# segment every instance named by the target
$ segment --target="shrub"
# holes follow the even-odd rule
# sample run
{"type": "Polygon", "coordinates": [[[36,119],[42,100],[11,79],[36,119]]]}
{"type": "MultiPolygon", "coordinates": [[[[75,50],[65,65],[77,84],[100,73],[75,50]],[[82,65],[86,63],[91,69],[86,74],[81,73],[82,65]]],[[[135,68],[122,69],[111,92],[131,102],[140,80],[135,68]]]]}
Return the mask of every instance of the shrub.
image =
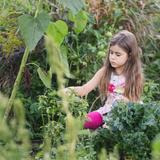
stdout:
{"type": "MultiPolygon", "coordinates": [[[[47,133],[51,139],[52,147],[54,148],[53,157],[54,157],[56,153],[56,149],[57,145],[65,143],[64,142],[64,138],[65,140],[64,134],[65,136],[66,122],[66,114],[63,110],[62,105],[62,101],[61,97],[57,94],[57,91],[53,90],[48,90],[46,93],[46,94],[40,96],[39,99],[39,109],[41,113],[43,122],[43,126],[41,126],[41,127],[45,133],[47,133]]],[[[86,100],[76,96],[77,95],[71,94],[68,98],[69,105],[69,109],[72,115],[77,118],[80,118],[82,123],[85,120],[84,115],[85,115],[87,110],[88,104],[86,100]]]]}
{"type": "Polygon", "coordinates": [[[130,103],[126,104],[118,103],[113,109],[106,117],[105,121],[109,128],[110,129],[99,129],[96,136],[98,135],[100,139],[97,141],[95,141],[95,146],[99,146],[104,147],[106,148],[108,152],[112,150],[115,145],[117,145],[119,150],[120,156],[123,157],[127,158],[129,157],[134,160],[144,160],[151,159],[151,142],[160,131],[160,104],[156,103],[152,102],[154,103],[138,104],[130,103]],[[99,145],[99,144],[103,144],[104,145],[99,145]]]}

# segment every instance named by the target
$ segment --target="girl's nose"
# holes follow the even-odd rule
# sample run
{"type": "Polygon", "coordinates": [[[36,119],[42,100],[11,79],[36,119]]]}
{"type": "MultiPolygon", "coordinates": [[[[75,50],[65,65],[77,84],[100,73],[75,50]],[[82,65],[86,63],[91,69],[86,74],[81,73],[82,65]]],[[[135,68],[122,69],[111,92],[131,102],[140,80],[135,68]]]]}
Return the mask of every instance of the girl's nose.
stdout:
{"type": "Polygon", "coordinates": [[[114,60],[115,58],[115,54],[111,54],[110,57],[111,60],[114,60]]]}

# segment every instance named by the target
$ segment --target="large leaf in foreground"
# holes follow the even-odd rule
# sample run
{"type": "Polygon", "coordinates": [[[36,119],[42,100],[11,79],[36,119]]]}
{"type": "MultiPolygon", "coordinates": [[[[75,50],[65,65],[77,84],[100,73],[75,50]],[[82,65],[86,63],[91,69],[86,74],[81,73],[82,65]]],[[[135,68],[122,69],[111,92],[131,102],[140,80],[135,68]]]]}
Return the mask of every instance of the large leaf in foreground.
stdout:
{"type": "Polygon", "coordinates": [[[47,13],[41,13],[36,16],[38,17],[34,17],[30,15],[23,15],[18,18],[18,23],[20,28],[21,34],[24,40],[26,47],[28,47],[30,51],[34,49],[38,42],[41,38],[43,34],[47,28],[50,20],[49,21],[49,17],[47,13]]]}

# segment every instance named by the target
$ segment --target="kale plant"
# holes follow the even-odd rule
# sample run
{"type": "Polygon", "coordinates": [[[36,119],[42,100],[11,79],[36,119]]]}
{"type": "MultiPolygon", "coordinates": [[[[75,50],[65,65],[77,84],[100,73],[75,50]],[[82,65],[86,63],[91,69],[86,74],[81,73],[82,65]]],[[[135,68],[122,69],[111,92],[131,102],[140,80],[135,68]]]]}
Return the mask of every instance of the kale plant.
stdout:
{"type": "Polygon", "coordinates": [[[104,147],[105,147],[108,152],[112,151],[115,145],[118,147],[119,152],[121,159],[132,158],[130,159],[137,160],[147,160],[151,159],[151,145],[152,141],[159,132],[160,134],[160,104],[158,103],[153,102],[153,103],[140,104],[134,103],[130,103],[126,104],[120,103],[116,104],[112,110],[105,118],[105,122],[109,128],[110,129],[99,129],[97,132],[96,138],[98,135],[98,137],[95,142],[95,146],[104,147]]]}

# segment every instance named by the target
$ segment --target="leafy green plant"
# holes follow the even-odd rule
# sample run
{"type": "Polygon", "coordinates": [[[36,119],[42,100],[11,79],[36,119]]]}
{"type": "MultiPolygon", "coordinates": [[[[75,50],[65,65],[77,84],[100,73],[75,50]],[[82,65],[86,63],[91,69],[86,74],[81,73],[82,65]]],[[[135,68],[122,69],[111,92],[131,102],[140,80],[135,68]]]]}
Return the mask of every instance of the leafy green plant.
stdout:
{"type": "MultiPolygon", "coordinates": [[[[16,79],[14,85],[9,101],[6,108],[5,117],[4,116],[5,120],[8,116],[13,103],[15,96],[16,98],[16,93],[18,89],[22,76],[22,74],[24,70],[25,65],[27,61],[30,51],[33,50],[37,43],[39,41],[48,25],[49,21],[48,15],[47,15],[44,13],[39,13],[39,15],[36,11],[35,16],[36,17],[33,17],[29,15],[21,15],[23,16],[19,17],[19,21],[20,29],[22,33],[22,35],[26,44],[26,47],[25,52],[22,59],[20,68],[16,79]],[[31,27],[28,27],[29,25],[31,27]],[[27,24],[28,26],[26,26],[27,24]]],[[[37,10],[39,9],[38,7],[37,10]]]]}
{"type": "MultiPolygon", "coordinates": [[[[160,55],[158,50],[157,52],[156,49],[152,49],[152,47],[150,47],[150,50],[154,50],[154,53],[150,52],[152,54],[148,54],[148,58],[150,59],[146,60],[145,65],[145,74],[147,79],[151,79],[155,81],[155,83],[159,84],[160,79],[158,75],[159,75],[160,71],[159,73],[160,69],[160,55]],[[149,63],[150,65],[148,66],[147,64],[149,63]]],[[[149,53],[148,51],[146,54],[149,53]]],[[[159,50],[159,48],[157,49],[159,50]]],[[[158,43],[157,44],[158,46],[158,43]]]]}
{"type": "MultiPolygon", "coordinates": [[[[72,132],[72,130],[74,135],[77,131],[79,125],[80,125],[82,129],[82,124],[85,120],[84,116],[86,113],[86,109],[87,111],[88,104],[86,100],[78,97],[73,94],[71,94],[68,98],[68,103],[69,111],[71,114],[68,118],[69,118],[69,122],[73,125],[73,124],[75,125],[71,127],[75,127],[77,129],[69,130],[67,133],[69,134],[66,134],[67,125],[66,121],[67,116],[65,112],[65,110],[63,110],[63,103],[62,99],[55,90],[48,90],[45,94],[40,96],[39,99],[39,106],[38,110],[41,112],[43,124],[41,127],[42,131],[47,135],[46,139],[48,137],[50,137],[51,146],[49,147],[51,151],[47,150],[50,152],[52,159],[57,159],[61,154],[61,156],[65,155],[61,153],[61,149],[63,150],[64,149],[65,151],[65,148],[61,148],[62,144],[63,146],[67,145],[66,143],[66,139],[71,138],[71,140],[69,140],[69,144],[72,141],[74,137],[68,137],[72,132]],[[73,115],[74,119],[70,120],[70,116],[73,115]],[[76,122],[77,120],[82,122],[76,122]],[[74,123],[71,121],[75,121],[74,123]]],[[[45,153],[43,152],[45,151],[41,150],[37,153],[36,157],[43,157],[45,153]]],[[[41,146],[45,147],[45,143],[41,146]]],[[[68,157],[67,152],[66,155],[68,157]]]]}
{"type": "MultiPolygon", "coordinates": [[[[15,12],[14,7],[10,4],[11,5],[3,3],[1,0],[0,4],[2,7],[0,9],[0,42],[1,46],[0,51],[3,55],[3,56],[8,57],[11,55],[13,55],[15,50],[17,50],[23,45],[22,41],[17,33],[17,18],[19,15],[19,13],[17,12],[15,12]],[[5,4],[5,6],[3,5],[5,4]]],[[[11,3],[13,3],[12,1],[11,3]]]]}
{"type": "Polygon", "coordinates": [[[153,81],[153,80],[149,80],[145,82],[143,96],[142,95],[142,100],[145,102],[158,101],[159,100],[160,90],[160,84],[153,81]]]}
{"type": "MultiPolygon", "coordinates": [[[[25,60],[23,58],[23,65],[20,74],[23,73],[25,64],[28,58],[29,52],[34,49],[46,30],[45,42],[48,54],[48,59],[47,63],[40,60],[40,56],[36,58],[41,62],[35,61],[27,64],[32,71],[34,81],[29,93],[29,98],[21,93],[24,89],[22,85],[18,95],[25,104],[27,115],[27,119],[30,119],[30,127],[32,134],[37,134],[38,136],[31,136],[42,138],[42,129],[47,131],[44,137],[42,152],[39,152],[36,158],[51,159],[61,159],[73,157],[73,159],[97,159],[97,152],[100,152],[102,147],[106,147],[108,155],[116,145],[120,152],[121,157],[125,157],[135,159],[141,159],[151,157],[150,153],[151,151],[149,145],[155,134],[159,132],[158,116],[159,110],[155,105],[150,104],[153,108],[148,107],[149,104],[139,105],[135,107],[131,105],[129,110],[126,106],[116,112],[116,110],[109,116],[111,121],[107,121],[111,129],[100,129],[95,132],[96,137],[91,133],[79,132],[79,122],[74,120],[84,115],[88,105],[84,99],[84,101],[72,95],[70,98],[69,107],[67,107],[67,99],[64,93],[60,91],[58,95],[56,91],[50,90],[44,95],[40,96],[40,103],[37,103],[36,96],[43,93],[46,88],[55,88],[54,84],[57,76],[58,89],[63,89],[65,82],[64,76],[69,77],[68,84],[70,85],[81,84],[89,80],[92,76],[102,64],[103,58],[106,56],[107,44],[114,33],[123,28],[132,31],[136,34],[139,41],[143,40],[142,46],[144,51],[143,58],[144,62],[152,65],[145,65],[145,71],[148,79],[154,79],[155,82],[149,81],[145,84],[143,102],[149,102],[153,100],[158,100],[160,95],[159,86],[159,40],[158,35],[159,29],[158,24],[159,20],[158,16],[159,2],[144,1],[140,3],[136,0],[127,2],[121,1],[103,1],[105,10],[101,10],[107,14],[102,19],[98,19],[98,24],[92,16],[81,10],[85,7],[83,0],[65,1],[67,0],[53,1],[29,0],[7,1],[0,2],[2,7],[0,21],[0,42],[2,42],[2,48],[3,52],[12,52],[15,48],[23,45],[18,34],[19,28],[26,45],[25,60]],[[20,15],[24,15],[19,18],[19,27],[18,29],[16,17],[20,15]],[[46,14],[47,11],[54,22],[49,23],[49,16],[46,14]],[[38,71],[38,75],[42,82],[39,82],[39,79],[34,79],[37,74],[35,71],[38,71]],[[157,29],[153,31],[152,24],[153,20],[157,29]],[[31,63],[36,65],[36,69],[31,67],[31,63]],[[38,128],[37,133],[34,132],[35,128],[38,128]],[[151,31],[148,37],[148,29],[151,31]],[[138,151],[138,147],[135,142],[140,145],[138,151]],[[40,116],[40,111],[42,114],[42,120],[40,116]],[[46,12],[42,12],[42,7],[46,12]],[[52,74],[57,74],[54,78],[52,74]]],[[[13,103],[22,74],[17,78],[11,100],[9,106],[13,103]]],[[[11,129],[16,133],[14,126],[11,125],[11,129]]],[[[6,156],[11,154],[5,151],[6,156]]],[[[9,114],[10,107],[6,113],[9,114]]],[[[93,101],[89,99],[89,104],[93,101]]],[[[4,73],[5,69],[0,72],[4,73]]]]}
{"type": "Polygon", "coordinates": [[[120,156],[120,157],[127,158],[125,159],[130,158],[136,160],[147,160],[151,159],[151,145],[152,141],[155,137],[160,131],[160,115],[159,117],[160,110],[159,103],[151,102],[153,103],[140,104],[136,104],[132,103],[124,104],[118,103],[118,104],[114,106],[113,110],[109,113],[108,114],[105,121],[106,121],[107,126],[109,127],[109,131],[100,132],[96,133],[104,136],[105,133],[111,133],[110,136],[103,138],[103,142],[104,142],[107,147],[105,148],[109,151],[115,145],[117,145],[119,150],[120,156]],[[112,138],[110,139],[115,141],[113,143],[111,140],[112,147],[109,147],[110,143],[107,143],[107,139],[111,136],[112,138]]]}
{"type": "Polygon", "coordinates": [[[25,128],[25,119],[23,107],[22,103],[18,100],[15,100],[14,103],[14,109],[12,113],[14,113],[14,117],[10,117],[10,121],[9,122],[4,120],[3,118],[6,104],[7,104],[8,99],[3,96],[0,93],[0,102],[1,100],[0,109],[0,126],[1,124],[0,133],[0,159],[5,160],[10,160],[14,159],[21,160],[25,159],[28,160],[31,158],[29,154],[30,149],[30,145],[29,141],[28,132],[25,128]]]}
{"type": "Polygon", "coordinates": [[[103,61],[106,56],[108,44],[111,37],[107,35],[109,31],[111,34],[115,32],[115,28],[111,26],[106,23],[100,27],[99,28],[98,30],[94,28],[95,21],[91,15],[90,14],[88,21],[88,23],[86,27],[83,32],[78,35],[73,32],[70,32],[68,36],[66,37],[65,42],[64,42],[67,47],[67,53],[70,71],[72,74],[74,78],[70,79],[69,80],[68,84],[71,85],[77,85],[82,84],[89,80],[98,69],[103,65],[103,61]]]}
{"type": "Polygon", "coordinates": [[[77,160],[83,160],[81,159],[88,160],[96,160],[97,154],[97,152],[94,147],[94,142],[93,144],[94,139],[92,138],[96,138],[93,135],[94,133],[88,130],[80,130],[79,135],[78,133],[78,138],[76,146],[76,150],[77,160]]]}
{"type": "MultiPolygon", "coordinates": [[[[55,145],[57,143],[59,138],[62,138],[63,133],[64,135],[65,123],[65,119],[66,115],[62,107],[62,100],[55,90],[48,90],[46,93],[46,94],[39,96],[39,109],[41,113],[43,121],[43,126],[44,130],[48,130],[48,131],[52,136],[53,139],[58,139],[55,141],[55,145]]],[[[86,113],[88,105],[87,101],[84,99],[78,97],[73,94],[72,94],[68,97],[69,109],[73,116],[78,118],[79,117],[83,118],[83,117],[86,113]]]]}

